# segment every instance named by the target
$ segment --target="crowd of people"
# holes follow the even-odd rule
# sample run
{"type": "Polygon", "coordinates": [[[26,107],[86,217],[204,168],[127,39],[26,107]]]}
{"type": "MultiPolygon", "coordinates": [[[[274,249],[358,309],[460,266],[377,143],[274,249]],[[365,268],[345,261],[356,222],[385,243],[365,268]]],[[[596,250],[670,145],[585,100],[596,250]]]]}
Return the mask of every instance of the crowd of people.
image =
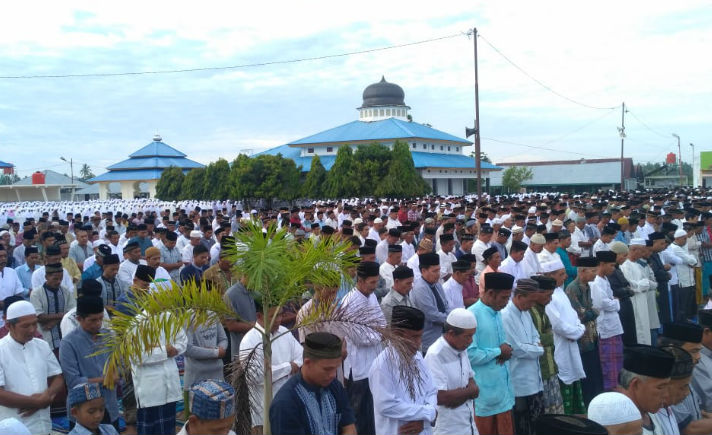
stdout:
{"type": "Polygon", "coordinates": [[[414,200],[347,200],[273,209],[248,209],[235,202],[164,202],[152,200],[0,205],[0,337],[0,424],[20,424],[32,433],[50,433],[50,412],[64,407],[73,433],[117,433],[120,416],[140,434],[176,434],[176,403],[185,403],[184,434],[228,433],[235,418],[235,391],[225,381],[226,364],[235,359],[260,361],[266,314],[272,319],[272,406],[266,411],[260,398],[266,386],[258,383],[250,404],[251,433],[260,434],[268,420],[273,434],[536,434],[541,433],[712,434],[712,303],[708,301],[712,268],[712,201],[703,190],[683,190],[672,192],[519,195],[508,197],[431,197],[414,200]],[[247,221],[276,226],[299,244],[330,238],[348,244],[360,260],[338,286],[315,286],[301,298],[265,312],[225,254],[237,231],[247,221]],[[132,304],[136,292],[161,291],[164,282],[204,281],[209,291],[218,291],[235,316],[208,325],[188,325],[175,337],[161,341],[111,389],[104,384],[105,354],[97,353],[107,336],[103,324],[117,312],[141,316],[132,304]],[[371,332],[329,321],[301,328],[299,321],[323,305],[373,325],[371,332]],[[379,330],[392,331],[388,341],[379,330]]]}

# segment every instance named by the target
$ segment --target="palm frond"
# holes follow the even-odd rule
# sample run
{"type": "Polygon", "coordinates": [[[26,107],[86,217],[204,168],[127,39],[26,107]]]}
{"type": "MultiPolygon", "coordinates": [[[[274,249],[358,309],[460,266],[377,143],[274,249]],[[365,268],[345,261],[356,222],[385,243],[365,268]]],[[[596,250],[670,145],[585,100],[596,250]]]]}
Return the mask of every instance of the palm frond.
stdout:
{"type": "Polygon", "coordinates": [[[333,333],[348,340],[352,337],[366,336],[377,334],[384,349],[390,348],[392,352],[388,354],[399,368],[399,375],[411,398],[415,398],[417,390],[422,382],[422,376],[412,356],[412,350],[408,340],[391,328],[382,323],[382,317],[374,309],[365,306],[361,309],[355,310],[348,310],[341,306],[328,302],[312,305],[312,309],[301,318],[295,328],[304,328],[311,331],[323,331],[333,333]]]}
{"type": "Polygon", "coordinates": [[[179,331],[189,325],[193,326],[219,322],[224,317],[235,317],[235,313],[226,306],[219,292],[207,290],[204,283],[199,286],[192,281],[181,287],[174,283],[169,287],[162,286],[159,291],[149,292],[135,292],[132,306],[128,315],[114,310],[113,316],[106,326],[111,331],[105,334],[105,346],[94,354],[110,354],[104,369],[104,374],[108,384],[112,383],[114,377],[129,370],[132,364],[140,363],[144,355],[159,343],[162,338],[169,342],[175,338],[179,331]]]}
{"type": "Polygon", "coordinates": [[[236,412],[233,427],[233,432],[241,434],[246,434],[251,433],[252,424],[251,421],[251,410],[258,410],[258,404],[262,404],[262,397],[259,396],[257,387],[263,374],[259,371],[259,356],[257,352],[259,345],[250,351],[244,358],[236,358],[229,364],[228,369],[229,372],[228,381],[235,389],[236,412]]]}

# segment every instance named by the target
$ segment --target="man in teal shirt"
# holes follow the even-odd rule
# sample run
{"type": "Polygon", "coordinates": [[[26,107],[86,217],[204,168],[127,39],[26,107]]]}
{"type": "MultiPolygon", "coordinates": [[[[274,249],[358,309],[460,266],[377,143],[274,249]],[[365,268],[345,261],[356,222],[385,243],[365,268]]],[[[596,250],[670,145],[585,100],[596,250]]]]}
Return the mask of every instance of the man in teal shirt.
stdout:
{"type": "Polygon", "coordinates": [[[496,435],[513,433],[512,409],[515,401],[509,373],[509,360],[512,354],[512,348],[506,341],[506,335],[500,311],[506,306],[509,301],[515,277],[506,273],[490,272],[484,278],[485,289],[480,289],[480,300],[468,308],[476,317],[477,327],[472,343],[466,351],[475,374],[475,380],[480,389],[480,394],[475,400],[475,420],[479,433],[496,435]]]}
{"type": "Polygon", "coordinates": [[[568,231],[564,230],[559,233],[559,246],[556,250],[556,252],[559,256],[565,268],[567,274],[567,278],[564,284],[565,289],[577,276],[577,268],[573,266],[568,253],[565,249],[569,248],[572,242],[571,235],[568,231]]]}

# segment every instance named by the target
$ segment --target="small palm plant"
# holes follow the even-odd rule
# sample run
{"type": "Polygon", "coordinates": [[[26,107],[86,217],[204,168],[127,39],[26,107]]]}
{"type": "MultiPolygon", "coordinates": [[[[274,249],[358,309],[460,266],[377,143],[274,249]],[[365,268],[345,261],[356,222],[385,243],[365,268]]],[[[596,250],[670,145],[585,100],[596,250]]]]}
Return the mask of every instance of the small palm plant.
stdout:
{"type": "MultiPolygon", "coordinates": [[[[231,379],[237,390],[239,405],[262,400],[264,410],[267,414],[273,399],[271,370],[272,344],[280,335],[269,335],[276,316],[268,316],[273,307],[281,308],[289,301],[297,299],[312,286],[337,286],[358,261],[349,243],[325,237],[316,243],[309,241],[300,243],[291,238],[286,231],[273,225],[264,230],[258,223],[246,223],[235,235],[235,244],[223,248],[234,262],[236,275],[242,279],[247,289],[262,302],[264,318],[264,326],[262,335],[263,373],[256,372],[255,352],[232,363],[230,367],[231,379]],[[263,376],[264,394],[261,399],[250,394],[256,377],[263,376]]],[[[127,315],[117,312],[108,324],[110,331],[105,349],[99,352],[110,354],[105,369],[105,378],[111,380],[141,361],[144,355],[163,337],[170,343],[181,328],[211,323],[224,318],[235,318],[235,313],[226,306],[220,294],[207,289],[204,283],[199,285],[191,282],[180,286],[175,284],[156,292],[138,292],[134,300],[136,315],[127,315]]],[[[378,334],[384,344],[394,347],[397,354],[408,355],[408,345],[398,334],[394,334],[370,312],[350,312],[332,303],[318,305],[294,327],[316,327],[327,324],[336,325],[347,334],[378,334]]],[[[400,376],[412,394],[421,376],[406,358],[400,376]]],[[[238,433],[249,433],[249,408],[238,414],[235,428],[238,433]]],[[[271,434],[269,418],[264,418],[263,434],[271,434]]]]}

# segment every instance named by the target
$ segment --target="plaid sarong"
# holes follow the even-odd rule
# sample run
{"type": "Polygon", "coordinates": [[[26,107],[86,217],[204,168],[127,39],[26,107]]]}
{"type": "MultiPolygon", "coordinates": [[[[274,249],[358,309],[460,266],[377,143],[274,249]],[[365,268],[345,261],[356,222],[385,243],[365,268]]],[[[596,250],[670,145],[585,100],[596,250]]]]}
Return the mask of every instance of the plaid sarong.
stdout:
{"type": "Polygon", "coordinates": [[[583,395],[581,385],[581,381],[575,381],[570,385],[560,382],[561,393],[563,400],[565,414],[570,415],[586,415],[586,408],[584,404],[583,395]]]}
{"type": "Polygon", "coordinates": [[[603,386],[605,391],[613,391],[618,384],[618,376],[623,364],[623,348],[622,335],[619,335],[605,339],[599,337],[599,352],[603,377],[603,386]]]}
{"type": "Polygon", "coordinates": [[[172,402],[167,404],[153,407],[141,408],[137,409],[137,431],[138,435],[175,435],[176,431],[176,402],[172,402]]]}

